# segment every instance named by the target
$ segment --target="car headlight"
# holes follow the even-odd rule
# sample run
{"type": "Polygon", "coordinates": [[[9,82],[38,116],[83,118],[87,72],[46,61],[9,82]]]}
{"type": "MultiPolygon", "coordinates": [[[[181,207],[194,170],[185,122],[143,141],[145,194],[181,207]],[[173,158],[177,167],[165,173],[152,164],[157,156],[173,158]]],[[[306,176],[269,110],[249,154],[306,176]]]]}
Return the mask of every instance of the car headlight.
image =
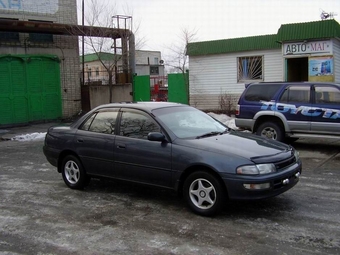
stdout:
{"type": "Polygon", "coordinates": [[[276,168],[274,164],[258,164],[254,165],[246,165],[238,167],[236,171],[238,175],[239,174],[252,175],[266,174],[274,172],[276,172],[276,168]]]}
{"type": "Polygon", "coordinates": [[[299,153],[296,149],[294,152],[294,154],[296,161],[299,161],[299,153]]]}

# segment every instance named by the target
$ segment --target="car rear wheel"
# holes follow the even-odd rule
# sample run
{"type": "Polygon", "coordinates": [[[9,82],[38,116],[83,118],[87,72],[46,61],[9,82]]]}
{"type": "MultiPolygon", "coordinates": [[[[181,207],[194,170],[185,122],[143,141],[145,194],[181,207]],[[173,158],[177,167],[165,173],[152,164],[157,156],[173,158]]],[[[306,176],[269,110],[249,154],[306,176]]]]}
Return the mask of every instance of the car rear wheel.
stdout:
{"type": "Polygon", "coordinates": [[[284,133],[281,127],[277,123],[273,122],[265,122],[259,126],[256,132],[256,134],[269,139],[283,142],[284,138],[284,133]]]}
{"type": "Polygon", "coordinates": [[[221,207],[225,199],[225,195],[222,186],[216,177],[206,172],[202,171],[191,173],[185,181],[183,189],[184,193],[184,197],[190,209],[195,213],[204,216],[211,216],[217,213],[221,207]]]}
{"type": "Polygon", "coordinates": [[[62,176],[64,181],[67,186],[73,189],[82,189],[87,185],[89,184],[90,178],[91,177],[87,176],[85,171],[81,163],[78,158],[72,155],[68,155],[63,159],[62,164],[62,176]]]}

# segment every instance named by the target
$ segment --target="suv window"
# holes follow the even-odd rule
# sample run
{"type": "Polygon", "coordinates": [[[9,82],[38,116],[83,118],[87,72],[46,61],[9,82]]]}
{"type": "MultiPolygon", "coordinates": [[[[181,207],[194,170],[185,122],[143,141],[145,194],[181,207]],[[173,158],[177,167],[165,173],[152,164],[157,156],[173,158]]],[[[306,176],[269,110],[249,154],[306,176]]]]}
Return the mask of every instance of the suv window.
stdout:
{"type": "Polygon", "coordinates": [[[283,84],[261,84],[257,85],[250,85],[250,86],[247,90],[244,98],[245,98],[246,101],[257,101],[255,102],[262,101],[271,101],[278,90],[282,85],[283,84]]]}
{"type": "Polygon", "coordinates": [[[300,103],[309,103],[310,101],[310,87],[308,86],[291,86],[287,88],[286,88],[279,101],[285,103],[299,102],[300,103]]]}
{"type": "Polygon", "coordinates": [[[340,93],[339,89],[336,88],[331,86],[315,86],[315,103],[318,104],[340,104],[340,93]]]}

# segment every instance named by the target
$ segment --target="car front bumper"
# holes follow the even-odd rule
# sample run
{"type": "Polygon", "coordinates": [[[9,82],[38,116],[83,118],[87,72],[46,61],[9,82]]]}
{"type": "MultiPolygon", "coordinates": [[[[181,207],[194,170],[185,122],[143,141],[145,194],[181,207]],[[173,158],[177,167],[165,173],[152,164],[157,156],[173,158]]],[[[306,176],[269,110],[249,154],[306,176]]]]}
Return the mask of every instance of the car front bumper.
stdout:
{"type": "Polygon", "coordinates": [[[239,128],[247,130],[253,131],[254,123],[255,125],[255,120],[251,119],[246,119],[236,118],[235,121],[235,125],[239,128]]]}
{"type": "Polygon", "coordinates": [[[296,185],[299,181],[299,177],[302,171],[302,166],[300,160],[299,162],[282,171],[275,173],[261,176],[259,175],[255,176],[229,175],[222,176],[222,177],[227,188],[229,199],[234,200],[252,200],[263,199],[273,197],[278,195],[290,189],[296,185]],[[249,189],[249,186],[263,185],[264,184],[269,185],[269,188],[257,189],[249,189]]]}

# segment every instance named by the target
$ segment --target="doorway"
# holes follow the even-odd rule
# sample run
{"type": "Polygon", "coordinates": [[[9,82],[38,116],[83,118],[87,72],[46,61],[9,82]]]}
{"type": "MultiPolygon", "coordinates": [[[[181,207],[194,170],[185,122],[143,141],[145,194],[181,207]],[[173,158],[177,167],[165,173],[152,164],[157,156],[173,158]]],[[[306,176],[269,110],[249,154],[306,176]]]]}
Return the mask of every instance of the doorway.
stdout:
{"type": "Polygon", "coordinates": [[[291,82],[299,82],[308,81],[308,57],[304,57],[302,58],[286,58],[286,81],[291,82]]]}

